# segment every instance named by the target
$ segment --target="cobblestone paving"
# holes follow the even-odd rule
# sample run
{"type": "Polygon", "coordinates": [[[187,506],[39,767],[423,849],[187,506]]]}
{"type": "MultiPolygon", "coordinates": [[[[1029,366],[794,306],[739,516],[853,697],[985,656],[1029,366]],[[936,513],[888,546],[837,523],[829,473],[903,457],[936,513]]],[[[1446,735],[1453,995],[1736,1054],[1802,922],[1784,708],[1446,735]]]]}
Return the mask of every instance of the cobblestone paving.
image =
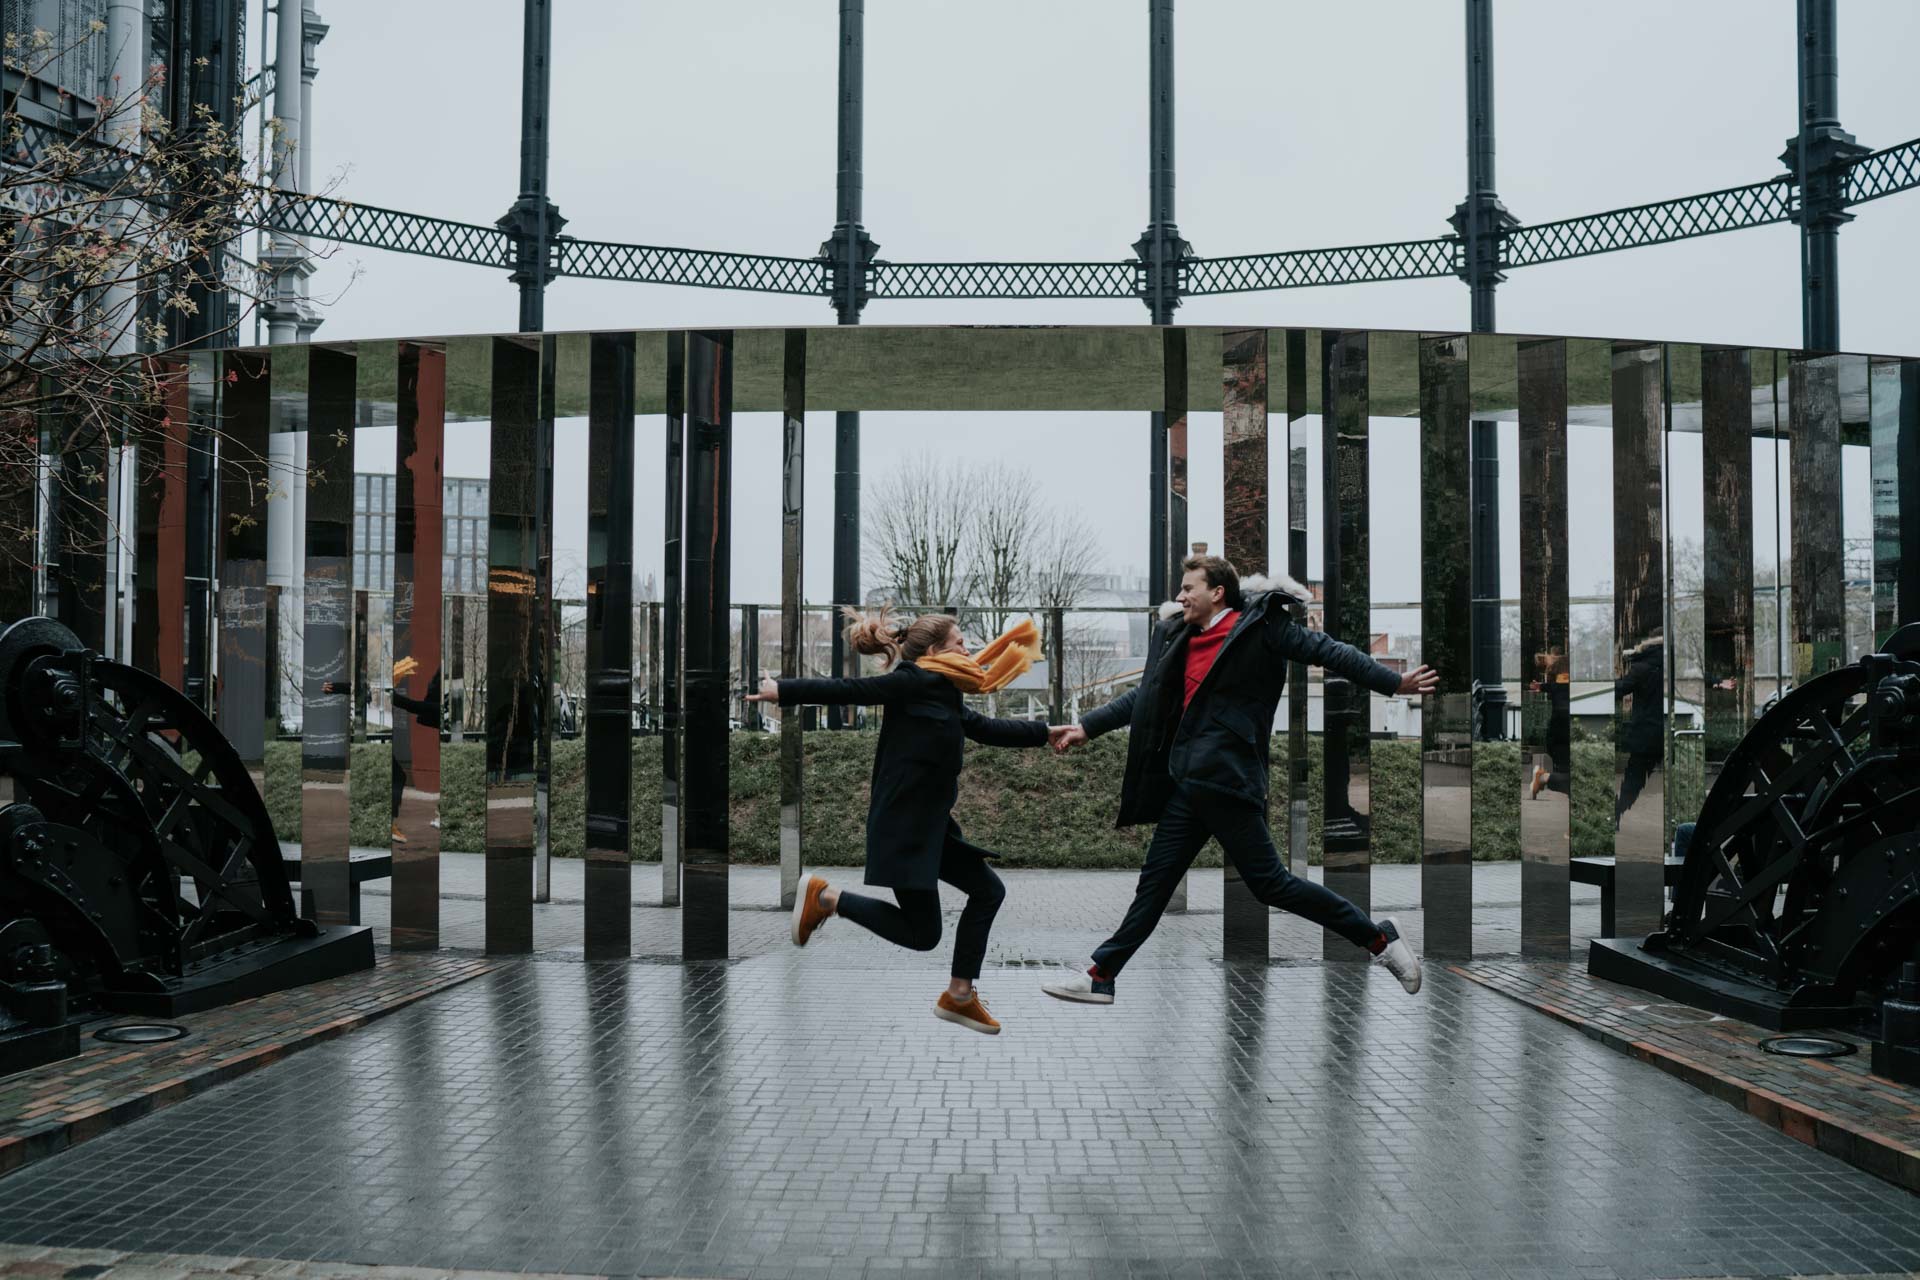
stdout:
{"type": "Polygon", "coordinates": [[[1855,1054],[1829,1059],[1804,1059],[1764,1053],[1759,1042],[1778,1033],[1745,1022],[1682,1005],[1663,1003],[1649,993],[1589,977],[1582,964],[1480,959],[1457,967],[1460,974],[1573,1025],[1596,1040],[1650,1062],[1796,1138],[1916,1192],[1920,1192],[1920,1090],[1872,1075],[1869,1041],[1854,1032],[1828,1029],[1819,1033],[1855,1045],[1855,1054]]]}
{"type": "Polygon", "coordinates": [[[485,972],[491,965],[478,957],[450,952],[395,955],[381,952],[376,969],[253,999],[221,1008],[164,1019],[187,1028],[189,1036],[176,1041],[132,1047],[96,1041],[90,1033],[111,1022],[154,1021],[129,1017],[108,1017],[86,1026],[80,1056],[0,1078],[0,1174],[279,1060],[293,1048],[346,1033],[407,1004],[485,972]]]}
{"type": "MultiPolygon", "coordinates": [[[[560,959],[522,960],[0,1181],[0,1239],[22,1244],[458,1269],[732,1276],[1689,1276],[1898,1273],[1920,1267],[1920,1201],[1438,965],[1417,998],[1371,967],[1313,962],[1228,970],[1206,955],[1219,918],[1197,917],[1196,936],[1158,936],[1121,980],[1119,1004],[1107,1009],[1057,1004],[1037,990],[1043,968],[998,964],[981,981],[1007,1032],[982,1038],[930,1017],[944,958],[877,950],[837,924],[804,952],[785,947],[727,965],[592,965],[560,959]]],[[[1053,954],[1084,950],[1077,926],[1035,938],[1053,954]]]]}
{"type": "MultiPolygon", "coordinates": [[[[521,1273],[420,1269],[198,1255],[161,1254],[105,1250],[54,1249],[0,1244],[0,1280],[153,1280],[231,1280],[235,1277],[276,1277],[280,1280],[510,1280],[560,1280],[521,1273]]],[[[566,1280],[604,1280],[600,1277],[570,1277],[566,1280]]]]}

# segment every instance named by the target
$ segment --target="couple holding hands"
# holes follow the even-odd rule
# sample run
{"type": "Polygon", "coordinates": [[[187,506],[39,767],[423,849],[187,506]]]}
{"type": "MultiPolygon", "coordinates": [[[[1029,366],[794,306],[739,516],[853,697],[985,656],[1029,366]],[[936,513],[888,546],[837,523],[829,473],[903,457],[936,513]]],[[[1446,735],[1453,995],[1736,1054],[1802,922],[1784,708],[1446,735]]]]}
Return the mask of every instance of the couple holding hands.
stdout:
{"type": "Polygon", "coordinates": [[[1286,606],[1306,593],[1290,580],[1240,579],[1228,560],[1207,554],[1185,560],[1178,600],[1165,605],[1149,639],[1142,681],[1074,726],[984,717],[966,708],[962,695],[1000,689],[1039,657],[1038,633],[1025,621],[979,653],[970,655],[953,616],[928,614],[905,624],[849,610],[848,640],[858,652],[886,656],[891,669],[877,677],[764,679],[754,700],[781,704],[861,704],[887,707],[876,750],[866,834],[865,885],[891,889],[895,902],[833,888],[820,876],[805,877],[792,916],[792,941],[802,946],[835,915],[906,948],[932,951],[943,933],[938,881],[953,885],[968,898],[957,925],[950,985],[936,1002],[935,1016],[990,1035],[1000,1030],[975,987],[1005,887],[986,861],[993,854],[967,842],[951,816],[966,739],[1006,748],[1051,745],[1058,753],[1125,725],[1131,732],[1117,826],[1157,822],[1133,900],[1117,931],[1094,951],[1084,971],[1042,986],[1049,996],[1083,1003],[1112,1004],[1117,975],[1157,925],[1182,877],[1208,839],[1216,838],[1256,898],[1332,929],[1372,954],[1411,994],[1421,986],[1420,962],[1390,917],[1374,921],[1344,897],[1287,871],[1267,828],[1268,742],[1289,662],[1311,663],[1381,694],[1430,693],[1438,679],[1426,666],[1402,676],[1353,647],[1296,624],[1286,606]]]}

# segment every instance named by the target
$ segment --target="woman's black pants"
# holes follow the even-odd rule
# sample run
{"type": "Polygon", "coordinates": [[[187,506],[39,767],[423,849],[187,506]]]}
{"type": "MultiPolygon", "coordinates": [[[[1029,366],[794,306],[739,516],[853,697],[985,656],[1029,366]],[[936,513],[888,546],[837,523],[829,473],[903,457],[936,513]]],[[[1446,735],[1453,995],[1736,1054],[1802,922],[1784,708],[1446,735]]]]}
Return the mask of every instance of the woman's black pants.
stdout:
{"type": "MultiPolygon", "coordinates": [[[[943,851],[938,878],[967,894],[967,903],[958,920],[951,975],[970,982],[979,976],[992,924],[1005,896],[1004,884],[976,849],[949,838],[943,851]]],[[[942,917],[938,889],[893,889],[898,905],[843,890],[838,901],[838,914],[889,941],[912,950],[929,951],[937,947],[942,936],[942,917]]]]}

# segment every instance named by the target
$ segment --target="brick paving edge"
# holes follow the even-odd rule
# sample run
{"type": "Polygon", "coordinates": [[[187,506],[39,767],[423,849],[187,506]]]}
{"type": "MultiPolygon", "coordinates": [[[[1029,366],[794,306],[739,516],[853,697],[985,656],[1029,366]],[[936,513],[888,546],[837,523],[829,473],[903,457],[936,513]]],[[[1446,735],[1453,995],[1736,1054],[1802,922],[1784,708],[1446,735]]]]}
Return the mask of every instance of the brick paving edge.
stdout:
{"type": "Polygon", "coordinates": [[[1524,997],[1461,967],[1448,964],[1447,970],[1481,987],[1544,1014],[1617,1051],[1647,1063],[1802,1142],[1906,1190],[1920,1194],[1920,1151],[1770,1090],[1651,1043],[1623,1036],[1550,1002],[1524,997]]]}
{"type": "Polygon", "coordinates": [[[0,1178],[126,1124],[279,1061],[299,1050],[335,1039],[418,1002],[493,972],[493,964],[477,962],[471,971],[443,979],[388,1004],[329,1021],[286,1040],[275,1041],[247,1052],[222,1059],[203,1070],[167,1079],[130,1098],[65,1121],[57,1122],[0,1140],[0,1178]]]}

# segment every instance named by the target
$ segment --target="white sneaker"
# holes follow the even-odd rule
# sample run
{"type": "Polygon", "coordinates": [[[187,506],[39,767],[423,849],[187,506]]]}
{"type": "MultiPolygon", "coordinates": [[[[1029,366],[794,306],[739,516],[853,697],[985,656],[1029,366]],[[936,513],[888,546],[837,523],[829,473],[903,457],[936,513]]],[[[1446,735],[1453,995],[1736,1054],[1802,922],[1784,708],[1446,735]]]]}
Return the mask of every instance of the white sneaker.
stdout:
{"type": "Polygon", "coordinates": [[[1063,979],[1043,984],[1043,992],[1058,999],[1093,1004],[1113,1004],[1115,994],[1115,984],[1113,979],[1094,979],[1090,966],[1086,969],[1070,975],[1063,979]]]}
{"type": "Polygon", "coordinates": [[[1383,917],[1377,922],[1390,939],[1384,951],[1372,957],[1372,963],[1386,967],[1408,993],[1418,993],[1422,983],[1422,968],[1420,960],[1411,947],[1401,936],[1394,917],[1383,917]]]}

